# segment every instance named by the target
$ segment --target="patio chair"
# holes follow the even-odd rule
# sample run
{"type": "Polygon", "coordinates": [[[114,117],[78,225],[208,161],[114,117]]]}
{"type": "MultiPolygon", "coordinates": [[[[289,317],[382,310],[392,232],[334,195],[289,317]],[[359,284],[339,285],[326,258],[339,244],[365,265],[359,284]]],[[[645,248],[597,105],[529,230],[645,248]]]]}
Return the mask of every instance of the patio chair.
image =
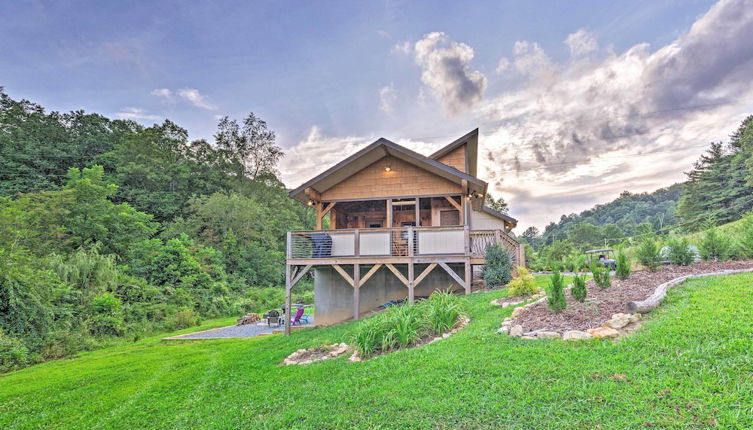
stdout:
{"type": "Polygon", "coordinates": [[[313,308],[311,307],[304,307],[304,312],[300,319],[301,322],[305,324],[311,324],[311,320],[310,319],[313,315],[313,308]]]}
{"type": "Polygon", "coordinates": [[[301,323],[300,321],[302,316],[304,312],[304,308],[299,308],[296,313],[291,323],[291,326],[296,324],[300,325],[301,323]]]}
{"type": "Polygon", "coordinates": [[[279,327],[281,324],[280,312],[276,310],[272,310],[267,313],[263,315],[265,319],[266,317],[267,325],[272,326],[270,325],[275,324],[279,327]]]}

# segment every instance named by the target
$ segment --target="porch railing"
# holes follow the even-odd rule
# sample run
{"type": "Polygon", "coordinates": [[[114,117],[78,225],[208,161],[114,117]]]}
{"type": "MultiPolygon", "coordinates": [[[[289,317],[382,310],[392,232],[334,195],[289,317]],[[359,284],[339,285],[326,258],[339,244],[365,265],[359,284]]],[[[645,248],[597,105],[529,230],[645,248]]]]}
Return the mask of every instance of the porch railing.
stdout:
{"type": "Polygon", "coordinates": [[[487,246],[494,243],[503,243],[517,255],[520,244],[502,230],[470,230],[465,226],[443,227],[408,227],[296,231],[288,232],[287,259],[375,257],[457,255],[483,257],[487,246]]]}

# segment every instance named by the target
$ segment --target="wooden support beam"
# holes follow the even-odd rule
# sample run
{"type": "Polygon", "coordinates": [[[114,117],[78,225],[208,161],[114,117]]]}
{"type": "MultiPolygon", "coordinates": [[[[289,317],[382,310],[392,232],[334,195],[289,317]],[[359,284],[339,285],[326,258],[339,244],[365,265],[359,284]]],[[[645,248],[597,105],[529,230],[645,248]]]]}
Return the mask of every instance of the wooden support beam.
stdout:
{"type": "Polygon", "coordinates": [[[376,264],[361,278],[361,282],[360,285],[364,285],[368,280],[382,265],[383,264],[376,264]]]}
{"type": "Polygon", "coordinates": [[[416,198],[415,201],[415,226],[420,226],[420,209],[419,198],[416,198]]]}
{"type": "Polygon", "coordinates": [[[354,290],[353,291],[354,302],[353,303],[353,319],[358,321],[360,313],[360,287],[361,283],[360,278],[360,267],[359,263],[354,265],[353,286],[354,290]]]}
{"type": "Polygon", "coordinates": [[[317,191],[314,189],[310,187],[309,187],[304,190],[304,192],[307,196],[313,200],[318,201],[316,202],[321,201],[321,194],[317,191]]]}
{"type": "Polygon", "coordinates": [[[290,320],[289,316],[292,305],[292,298],[291,269],[291,265],[286,264],[285,274],[286,278],[286,298],[285,302],[286,306],[286,316],[284,330],[284,335],[289,336],[291,331],[290,324],[290,320]]]}
{"type": "Polygon", "coordinates": [[[444,269],[459,285],[464,286],[465,286],[465,283],[463,279],[455,273],[455,271],[446,264],[448,263],[440,262],[437,264],[444,269]]]}
{"type": "MultiPolygon", "coordinates": [[[[321,202],[316,202],[316,229],[321,231],[322,227],[322,221],[323,217],[327,215],[334,206],[335,206],[336,202],[330,202],[325,208],[321,202]]],[[[331,229],[334,226],[330,226],[331,229]]]]}
{"type": "Polygon", "coordinates": [[[335,205],[338,202],[330,202],[322,212],[321,217],[326,216],[335,205]]]}
{"type": "Polygon", "coordinates": [[[337,264],[333,264],[332,267],[352,286],[354,286],[354,281],[352,277],[339,265],[337,264]]]}
{"type": "Polygon", "coordinates": [[[414,265],[412,260],[408,264],[408,285],[407,283],[408,291],[408,295],[409,303],[412,304],[414,303],[414,286],[415,288],[414,281],[414,265]]]}
{"type": "Polygon", "coordinates": [[[445,199],[454,207],[459,211],[462,212],[462,196],[461,199],[461,203],[457,203],[452,196],[444,196],[445,199]]]}
{"type": "Polygon", "coordinates": [[[437,266],[437,263],[431,263],[425,268],[419,276],[415,278],[414,283],[414,287],[418,286],[423,279],[437,266]]]}
{"type": "Polygon", "coordinates": [[[355,228],[354,233],[354,256],[356,257],[360,257],[360,230],[355,228]]]}
{"type": "Polygon", "coordinates": [[[311,269],[312,265],[306,265],[301,269],[297,272],[295,276],[291,282],[289,288],[293,288],[302,278],[307,272],[311,269]]]}
{"type": "Polygon", "coordinates": [[[385,264],[385,265],[407,288],[408,284],[408,280],[403,276],[401,272],[394,267],[394,265],[390,264],[385,264]]]}

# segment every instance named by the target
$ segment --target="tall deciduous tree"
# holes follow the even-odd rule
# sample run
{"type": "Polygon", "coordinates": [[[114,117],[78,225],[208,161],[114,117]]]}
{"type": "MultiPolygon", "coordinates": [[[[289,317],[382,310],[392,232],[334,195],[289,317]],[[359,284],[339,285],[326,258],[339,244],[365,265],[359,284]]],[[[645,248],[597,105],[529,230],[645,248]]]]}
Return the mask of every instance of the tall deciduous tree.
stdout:
{"type": "Polygon", "coordinates": [[[281,148],[275,143],[275,133],[268,128],[267,123],[251,112],[240,124],[226,116],[220,120],[215,138],[216,144],[221,153],[225,168],[237,177],[242,178],[246,177],[255,180],[264,175],[275,174],[277,163],[284,154],[281,148]]]}

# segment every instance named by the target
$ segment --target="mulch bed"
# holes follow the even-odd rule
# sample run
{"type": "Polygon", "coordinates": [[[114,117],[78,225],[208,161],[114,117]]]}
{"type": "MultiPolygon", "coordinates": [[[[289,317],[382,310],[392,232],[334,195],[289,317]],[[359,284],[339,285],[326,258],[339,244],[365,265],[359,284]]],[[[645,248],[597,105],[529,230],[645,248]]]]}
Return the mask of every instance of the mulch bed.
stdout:
{"type": "Polygon", "coordinates": [[[568,301],[566,309],[559,314],[555,314],[549,310],[545,301],[532,306],[526,310],[514,320],[513,324],[522,324],[526,332],[545,329],[552,331],[562,332],[568,330],[585,330],[599,327],[614,314],[627,312],[626,304],[631,301],[642,301],[652,294],[658,285],[684,275],[697,274],[726,270],[753,268],[753,261],[731,261],[729,262],[702,262],[693,264],[689,266],[662,266],[656,272],[642,271],[636,271],[625,281],[612,277],[612,285],[606,289],[601,289],[591,280],[587,281],[588,295],[586,300],[583,304],[573,300],[568,291],[565,293],[568,301]]]}

